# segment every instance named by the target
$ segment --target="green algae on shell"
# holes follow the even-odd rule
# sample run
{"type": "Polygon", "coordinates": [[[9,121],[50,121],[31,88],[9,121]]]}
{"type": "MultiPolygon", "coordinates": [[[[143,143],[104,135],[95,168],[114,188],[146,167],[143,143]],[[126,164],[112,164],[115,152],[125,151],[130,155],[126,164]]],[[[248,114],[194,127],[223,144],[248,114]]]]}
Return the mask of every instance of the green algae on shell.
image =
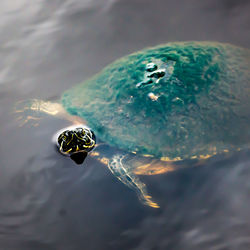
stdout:
{"type": "Polygon", "coordinates": [[[148,154],[157,157],[165,157],[181,159],[215,154],[219,152],[236,149],[248,144],[250,135],[249,130],[250,111],[249,107],[250,65],[250,50],[226,44],[211,42],[175,42],[143,50],[124,57],[109,65],[96,75],[90,79],[65,92],[62,97],[62,103],[64,107],[70,114],[82,117],[95,132],[98,138],[107,143],[130,152],[134,151],[140,154],[148,154]],[[160,70],[165,73],[155,74],[150,79],[150,75],[156,70],[160,70]],[[149,81],[145,84],[138,84],[144,81],[149,81]],[[157,97],[152,99],[151,95],[157,97]]]}

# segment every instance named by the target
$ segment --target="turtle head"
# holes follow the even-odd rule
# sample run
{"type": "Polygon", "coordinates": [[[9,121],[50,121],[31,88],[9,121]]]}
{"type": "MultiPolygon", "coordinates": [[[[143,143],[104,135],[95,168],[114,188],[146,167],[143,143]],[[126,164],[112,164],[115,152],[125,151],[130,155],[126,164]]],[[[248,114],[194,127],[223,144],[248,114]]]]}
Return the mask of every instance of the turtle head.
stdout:
{"type": "Polygon", "coordinates": [[[79,127],[78,127],[73,129],[64,131],[59,135],[57,140],[59,149],[60,152],[65,155],[72,156],[73,154],[80,153],[80,152],[87,153],[92,150],[95,146],[96,142],[96,139],[94,133],[89,128],[79,127]]]}

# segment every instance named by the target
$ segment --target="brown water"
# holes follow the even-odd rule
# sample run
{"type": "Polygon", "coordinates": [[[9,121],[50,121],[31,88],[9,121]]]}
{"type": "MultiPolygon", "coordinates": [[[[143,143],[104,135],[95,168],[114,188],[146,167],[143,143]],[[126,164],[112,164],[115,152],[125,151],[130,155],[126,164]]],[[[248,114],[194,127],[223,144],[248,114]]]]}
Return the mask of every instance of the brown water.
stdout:
{"type": "Polygon", "coordinates": [[[56,131],[71,124],[65,121],[53,118],[48,118],[41,121],[39,127],[24,126],[20,128],[12,109],[15,102],[32,98],[51,100],[59,99],[63,91],[86,79],[117,58],[145,47],[171,41],[198,40],[210,40],[230,43],[250,48],[250,1],[215,1],[125,0],[66,0],[34,1],[22,0],[14,1],[2,0],[0,4],[0,139],[0,250],[12,250],[55,249],[60,250],[109,249],[250,249],[250,155],[248,151],[240,152],[227,159],[218,157],[209,161],[201,168],[196,168],[191,165],[185,169],[169,174],[153,176],[145,176],[141,178],[146,184],[149,192],[160,205],[160,209],[149,208],[140,203],[135,193],[116,179],[104,165],[89,157],[85,161],[81,168],[68,158],[62,157],[56,150],[50,139],[56,131]]]}

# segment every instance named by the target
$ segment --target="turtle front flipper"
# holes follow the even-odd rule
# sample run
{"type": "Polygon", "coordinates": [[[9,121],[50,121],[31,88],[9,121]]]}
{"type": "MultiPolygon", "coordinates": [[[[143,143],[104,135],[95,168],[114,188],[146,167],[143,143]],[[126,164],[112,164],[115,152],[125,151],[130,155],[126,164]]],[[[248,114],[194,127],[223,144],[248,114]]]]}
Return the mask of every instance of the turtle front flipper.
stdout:
{"type": "Polygon", "coordinates": [[[14,113],[18,115],[17,120],[19,124],[19,126],[24,126],[22,125],[28,124],[32,126],[37,126],[39,125],[39,121],[47,115],[68,120],[74,123],[74,124],[83,123],[83,119],[68,114],[60,103],[56,102],[45,101],[37,99],[31,99],[29,100],[20,101],[15,105],[14,109],[14,113]]]}
{"type": "Polygon", "coordinates": [[[30,100],[25,100],[17,102],[14,107],[14,112],[17,116],[16,120],[17,120],[18,125],[21,127],[27,124],[29,124],[29,126],[38,126],[39,124],[39,122],[42,118],[42,116],[41,116],[43,112],[40,111],[40,107],[42,102],[44,102],[42,100],[32,99],[30,100]]]}
{"type": "Polygon", "coordinates": [[[155,202],[150,199],[152,198],[148,193],[145,184],[139,180],[139,178],[130,171],[130,166],[126,165],[126,161],[125,159],[126,155],[116,155],[108,162],[108,166],[113,175],[118,178],[121,182],[130,188],[136,191],[137,194],[140,200],[145,204],[151,207],[155,208],[159,208],[159,205],[155,202]]]}

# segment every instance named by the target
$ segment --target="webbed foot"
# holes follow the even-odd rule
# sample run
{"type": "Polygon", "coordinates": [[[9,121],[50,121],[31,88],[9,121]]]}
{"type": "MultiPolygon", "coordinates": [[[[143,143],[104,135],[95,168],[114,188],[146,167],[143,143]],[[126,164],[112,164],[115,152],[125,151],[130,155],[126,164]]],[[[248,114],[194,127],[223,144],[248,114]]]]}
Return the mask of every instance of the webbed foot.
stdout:
{"type": "Polygon", "coordinates": [[[39,100],[34,99],[32,100],[19,101],[18,104],[17,102],[14,108],[14,112],[13,112],[16,116],[16,120],[18,124],[19,127],[26,125],[33,127],[39,126],[39,122],[41,119],[42,118],[40,113],[39,110],[40,103],[39,105],[39,100]]]}
{"type": "Polygon", "coordinates": [[[133,174],[133,173],[128,165],[126,165],[126,161],[125,159],[126,155],[116,155],[109,161],[108,166],[110,170],[113,174],[116,177],[124,184],[130,188],[136,191],[137,194],[139,198],[144,204],[154,208],[159,208],[159,205],[150,198],[152,198],[148,193],[146,187],[146,185],[142,182],[140,180],[137,176],[133,174]]]}

